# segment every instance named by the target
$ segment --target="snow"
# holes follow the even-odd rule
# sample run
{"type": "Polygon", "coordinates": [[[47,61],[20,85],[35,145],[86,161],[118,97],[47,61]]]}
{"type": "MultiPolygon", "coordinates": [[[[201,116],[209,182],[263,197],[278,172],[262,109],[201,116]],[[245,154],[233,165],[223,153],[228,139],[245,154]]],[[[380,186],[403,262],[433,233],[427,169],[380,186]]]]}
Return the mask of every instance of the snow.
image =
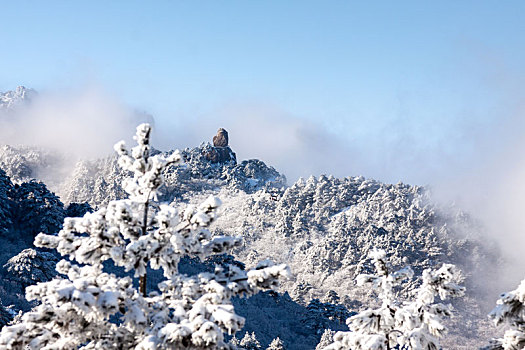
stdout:
{"type": "Polygon", "coordinates": [[[502,338],[493,338],[487,349],[500,350],[504,350],[525,349],[525,278],[515,290],[502,294],[501,296],[497,301],[497,305],[491,312],[489,316],[493,321],[495,325],[506,324],[511,328],[506,330],[502,338]]]}
{"type": "Polygon", "coordinates": [[[378,309],[367,309],[354,316],[350,317],[347,321],[350,331],[336,333],[333,338],[334,342],[326,347],[327,350],[341,349],[354,350],[365,350],[370,349],[385,350],[396,347],[413,350],[440,349],[439,338],[445,334],[447,330],[443,323],[443,317],[451,315],[449,307],[440,303],[435,303],[435,297],[440,296],[442,300],[450,296],[455,297],[463,296],[464,288],[455,283],[462,278],[459,272],[453,265],[447,264],[436,270],[426,269],[423,274],[423,280],[421,286],[414,291],[416,295],[413,301],[407,301],[403,303],[395,298],[394,286],[414,276],[411,268],[406,268],[390,274],[386,259],[387,255],[384,250],[375,249],[368,253],[375,267],[377,275],[369,275],[358,277],[359,283],[373,287],[382,303],[378,309]]]}
{"type": "Polygon", "coordinates": [[[18,86],[14,91],[0,92],[0,110],[7,110],[12,109],[26,101],[36,94],[35,90],[25,88],[24,86],[18,86]]]}

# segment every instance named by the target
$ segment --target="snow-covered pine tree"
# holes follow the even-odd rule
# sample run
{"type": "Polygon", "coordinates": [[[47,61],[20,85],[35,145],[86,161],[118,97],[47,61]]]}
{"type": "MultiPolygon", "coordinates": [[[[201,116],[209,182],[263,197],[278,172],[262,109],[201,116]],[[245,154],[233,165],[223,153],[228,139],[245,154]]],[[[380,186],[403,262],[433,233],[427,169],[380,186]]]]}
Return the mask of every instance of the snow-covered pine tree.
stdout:
{"type": "Polygon", "coordinates": [[[260,350],[263,348],[262,347],[256,336],[254,332],[250,333],[246,332],[243,338],[241,339],[240,344],[241,349],[246,350],[260,350]]]}
{"type": "Polygon", "coordinates": [[[41,282],[49,281],[56,276],[55,266],[58,260],[56,256],[50,253],[29,248],[24,250],[15,256],[8,260],[8,262],[3,266],[6,271],[5,282],[9,282],[14,285],[20,288],[23,296],[24,289],[28,286],[41,282]]]}
{"type": "Polygon", "coordinates": [[[284,344],[283,343],[279,337],[275,338],[274,338],[266,350],[285,350],[284,344]]]}
{"type": "Polygon", "coordinates": [[[18,149],[7,145],[3,145],[5,146],[0,147],[0,166],[5,172],[14,182],[25,181],[29,181],[33,172],[30,165],[31,161],[26,158],[23,153],[28,150],[18,149]]]}
{"type": "Polygon", "coordinates": [[[438,338],[446,332],[446,328],[442,322],[442,317],[451,315],[451,306],[436,302],[437,295],[442,301],[449,297],[462,296],[465,290],[456,283],[461,279],[460,273],[454,265],[446,264],[436,270],[427,269],[423,273],[421,286],[415,290],[415,300],[402,303],[395,299],[394,286],[405,280],[412,278],[413,274],[412,268],[408,267],[392,273],[387,264],[385,250],[372,250],[368,256],[373,260],[376,271],[376,275],[361,274],[357,278],[358,285],[369,285],[377,292],[382,303],[378,309],[368,309],[347,319],[350,332],[337,332],[334,337],[334,342],[324,349],[329,350],[340,350],[344,349],[361,350],[387,350],[392,349],[421,350],[436,350],[440,349],[438,338]]]}
{"type": "Polygon", "coordinates": [[[492,339],[489,346],[482,349],[487,350],[516,350],[525,349],[525,278],[516,289],[507,293],[503,293],[497,301],[497,305],[488,316],[493,319],[496,326],[503,324],[507,324],[511,328],[505,331],[503,338],[492,339]]]}
{"type": "Polygon", "coordinates": [[[156,195],[163,182],[162,170],[180,161],[179,153],[175,152],[166,157],[150,155],[150,125],[142,124],[137,129],[136,140],[138,145],[129,152],[122,141],[115,146],[119,156],[119,165],[135,175],[122,183],[130,198],[110,202],[107,207],[85,215],[81,218],[66,218],[62,230],[56,235],[39,234],[34,241],[37,246],[54,249],[72,261],[61,260],[55,269],[64,276],[26,288],[26,299],[41,302],[38,306],[21,316],[19,323],[3,328],[0,334],[0,348],[7,349],[165,349],[213,349],[228,348],[222,333],[234,333],[243,327],[244,319],[235,313],[229,298],[235,295],[251,295],[262,289],[270,289],[277,286],[279,278],[290,275],[287,265],[274,265],[268,261],[261,262],[254,270],[244,271],[235,266],[217,267],[214,273],[203,273],[188,277],[177,272],[180,257],[204,258],[211,255],[223,253],[240,244],[240,238],[224,236],[212,236],[207,227],[216,217],[216,210],[220,203],[218,199],[211,197],[199,206],[188,206],[180,215],[173,203],[161,204],[156,202],[156,195]],[[104,272],[103,262],[110,259],[117,265],[134,272],[134,276],[142,280],[140,293],[135,287],[132,279],[104,272]],[[154,269],[162,269],[165,280],[145,294],[145,278],[147,265],[154,269]]]}
{"type": "Polygon", "coordinates": [[[334,335],[337,333],[334,331],[329,329],[325,329],[322,335],[320,340],[315,349],[316,350],[321,350],[325,348],[334,342],[334,335]]]}
{"type": "Polygon", "coordinates": [[[229,344],[230,348],[237,349],[240,347],[240,340],[235,336],[237,335],[233,335],[233,336],[230,340],[228,344],[229,344]]]}
{"type": "Polygon", "coordinates": [[[81,203],[71,202],[66,208],[66,217],[80,217],[84,216],[87,212],[92,212],[93,208],[88,204],[90,203],[83,202],[85,203],[81,203]]]}
{"type": "Polygon", "coordinates": [[[63,205],[58,196],[49,190],[44,183],[32,180],[15,186],[12,192],[13,203],[16,207],[13,221],[24,235],[32,240],[40,232],[50,233],[57,232],[61,226],[65,216],[65,211],[63,205]]]}

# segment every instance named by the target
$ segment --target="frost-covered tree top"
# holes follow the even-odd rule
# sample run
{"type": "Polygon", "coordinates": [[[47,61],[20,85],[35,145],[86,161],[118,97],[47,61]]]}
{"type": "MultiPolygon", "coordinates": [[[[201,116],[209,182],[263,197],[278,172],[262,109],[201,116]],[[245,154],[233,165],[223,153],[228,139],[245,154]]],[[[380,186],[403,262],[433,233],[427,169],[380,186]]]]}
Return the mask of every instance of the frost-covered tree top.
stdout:
{"type": "Polygon", "coordinates": [[[525,278],[516,289],[507,293],[503,293],[497,301],[497,305],[488,316],[494,321],[495,326],[503,324],[509,326],[502,338],[496,338],[491,341],[489,346],[483,348],[486,350],[517,350],[525,348],[525,278]]]}
{"type": "Polygon", "coordinates": [[[423,273],[421,286],[415,290],[415,296],[414,300],[403,302],[397,300],[394,291],[394,287],[404,281],[411,279],[414,272],[408,267],[395,272],[391,272],[387,263],[385,250],[373,250],[369,255],[373,262],[376,271],[375,275],[365,274],[357,276],[358,285],[367,285],[376,291],[381,302],[381,307],[374,309],[368,309],[348,319],[349,332],[339,332],[334,335],[334,342],[324,349],[329,350],[386,350],[398,348],[410,350],[440,350],[439,338],[445,334],[447,330],[442,321],[442,317],[451,315],[451,306],[438,302],[447,298],[462,296],[465,289],[457,284],[461,277],[459,272],[454,265],[446,264],[436,270],[427,269],[423,273]]]}
{"type": "Polygon", "coordinates": [[[21,230],[32,237],[36,236],[40,232],[50,233],[55,232],[61,228],[65,215],[65,211],[62,203],[58,197],[52,192],[48,190],[44,183],[33,181],[23,183],[19,185],[14,186],[15,190],[12,195],[13,205],[16,206],[16,214],[12,219],[17,223],[21,230]]]}
{"type": "Polygon", "coordinates": [[[56,256],[50,253],[29,248],[24,250],[10,259],[8,261],[4,266],[7,272],[7,278],[14,282],[16,282],[23,288],[36,283],[50,280],[56,275],[55,266],[58,260],[56,256]]]}
{"type": "Polygon", "coordinates": [[[55,232],[61,227],[65,214],[64,208],[62,203],[57,196],[46,187],[43,183],[34,181],[26,182],[19,184],[13,184],[10,179],[4,171],[0,168],[0,233],[3,233],[4,237],[12,236],[13,239],[20,240],[27,240],[32,241],[34,237],[40,232],[44,232],[48,233],[55,232]]]}
{"type": "Polygon", "coordinates": [[[336,333],[336,332],[326,328],[322,335],[320,341],[317,345],[315,349],[316,350],[321,350],[332,344],[334,341],[333,337],[336,333]]]}
{"type": "Polygon", "coordinates": [[[263,348],[262,347],[260,343],[257,339],[255,333],[250,333],[246,332],[243,338],[241,339],[239,344],[241,349],[246,350],[260,350],[263,348]]]}
{"type": "Polygon", "coordinates": [[[115,146],[119,156],[118,165],[134,175],[122,181],[129,198],[112,201],[105,207],[79,218],[66,218],[62,230],[56,235],[38,234],[34,245],[56,250],[71,261],[61,260],[55,269],[64,276],[26,288],[26,299],[41,302],[37,307],[22,316],[19,323],[4,328],[0,334],[0,348],[21,349],[27,346],[31,349],[106,349],[110,348],[137,349],[204,349],[227,348],[223,333],[233,334],[242,328],[245,319],[235,314],[230,298],[235,295],[251,295],[260,290],[276,288],[279,279],[289,275],[288,266],[262,261],[254,270],[244,271],[236,266],[217,267],[215,273],[204,273],[189,277],[178,273],[178,260],[184,256],[199,258],[227,252],[240,243],[240,238],[225,236],[212,236],[207,227],[216,219],[216,211],[221,202],[212,196],[197,206],[187,206],[180,214],[174,203],[160,203],[155,200],[163,183],[163,172],[166,167],[181,161],[179,153],[151,156],[150,141],[151,127],[145,123],[138,127],[135,139],[138,145],[129,150],[122,141],[115,146]],[[140,279],[145,282],[147,268],[162,269],[165,280],[141,294],[135,287],[132,279],[105,272],[102,263],[111,260],[140,279]]]}
{"type": "Polygon", "coordinates": [[[285,350],[284,344],[283,343],[279,337],[278,337],[274,339],[273,339],[266,350],[285,350]]]}

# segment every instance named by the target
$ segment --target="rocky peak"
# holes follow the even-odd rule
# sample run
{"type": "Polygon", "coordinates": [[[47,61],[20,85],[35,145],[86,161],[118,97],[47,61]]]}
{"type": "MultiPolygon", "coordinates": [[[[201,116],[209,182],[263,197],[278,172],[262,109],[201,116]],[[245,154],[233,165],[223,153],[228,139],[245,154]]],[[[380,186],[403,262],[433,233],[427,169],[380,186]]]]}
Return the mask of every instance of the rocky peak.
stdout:
{"type": "Polygon", "coordinates": [[[206,152],[205,155],[206,159],[213,163],[225,163],[232,162],[236,165],[236,155],[228,145],[229,140],[228,136],[228,132],[223,128],[219,128],[216,135],[212,138],[213,144],[206,152]]]}
{"type": "Polygon", "coordinates": [[[23,103],[26,103],[31,100],[32,97],[36,95],[36,91],[32,89],[29,89],[23,86],[18,86],[14,91],[0,92],[0,109],[8,110],[14,108],[14,107],[23,103]]]}
{"type": "Polygon", "coordinates": [[[228,133],[225,129],[221,128],[219,128],[217,132],[217,135],[213,137],[213,146],[216,147],[227,147],[229,139],[228,138],[228,133]]]}

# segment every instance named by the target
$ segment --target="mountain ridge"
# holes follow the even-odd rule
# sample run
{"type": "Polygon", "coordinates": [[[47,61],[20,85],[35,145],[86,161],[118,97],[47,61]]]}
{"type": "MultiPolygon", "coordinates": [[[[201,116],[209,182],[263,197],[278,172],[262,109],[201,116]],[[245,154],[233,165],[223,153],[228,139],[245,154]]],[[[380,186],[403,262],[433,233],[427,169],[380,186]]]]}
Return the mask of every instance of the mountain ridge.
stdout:
{"type": "MultiPolygon", "coordinates": [[[[416,272],[445,263],[455,263],[464,271],[469,292],[468,297],[456,305],[461,315],[452,323],[453,336],[443,344],[463,343],[472,348],[486,342],[483,300],[488,297],[481,292],[484,282],[477,279],[478,274],[496,279],[496,266],[492,262],[502,259],[495,248],[482,242],[477,232],[480,228],[472,219],[457,208],[440,206],[433,201],[430,191],[426,187],[403,184],[388,184],[359,176],[340,178],[324,175],[302,179],[288,185],[285,177],[272,167],[257,159],[235,162],[213,163],[206,156],[214,146],[204,142],[197,147],[181,150],[185,165],[168,168],[165,173],[165,183],[160,200],[165,202],[178,201],[186,205],[194,204],[213,194],[224,201],[212,233],[244,236],[244,246],[232,252],[235,258],[249,265],[266,258],[289,264],[296,277],[283,285],[280,292],[288,293],[295,302],[305,305],[335,294],[348,309],[358,310],[376,302],[370,290],[355,287],[354,279],[357,274],[369,271],[368,252],[374,248],[386,249],[393,267],[412,266],[416,272]],[[479,322],[467,322],[476,318],[479,322]]],[[[79,161],[70,169],[64,170],[64,157],[39,148],[3,146],[0,150],[0,167],[4,168],[15,184],[36,180],[52,181],[49,185],[65,204],[87,202],[93,207],[103,206],[113,199],[123,198],[122,180],[127,174],[118,167],[115,157],[79,161]]],[[[408,297],[415,281],[406,290],[397,291],[401,296],[408,297]]]]}

